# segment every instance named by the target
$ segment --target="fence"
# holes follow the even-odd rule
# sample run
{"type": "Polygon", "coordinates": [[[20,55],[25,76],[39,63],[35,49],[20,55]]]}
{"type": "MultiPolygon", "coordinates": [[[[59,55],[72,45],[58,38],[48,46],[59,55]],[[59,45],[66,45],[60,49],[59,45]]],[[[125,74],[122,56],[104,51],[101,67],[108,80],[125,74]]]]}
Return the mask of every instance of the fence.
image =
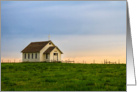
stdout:
{"type": "Polygon", "coordinates": [[[120,64],[120,60],[117,61],[119,62],[114,61],[116,62],[107,61],[107,59],[104,59],[104,64],[120,64]]]}
{"type": "Polygon", "coordinates": [[[1,59],[1,63],[18,63],[23,61],[20,59],[1,59]]]}
{"type": "MultiPolygon", "coordinates": [[[[119,59],[117,63],[116,61],[114,62],[109,61],[106,59],[103,60],[105,61],[101,63],[97,63],[94,59],[92,62],[87,62],[84,60],[80,62],[78,61],[76,62],[75,60],[71,60],[67,59],[69,60],[56,61],[50,61],[52,62],[56,62],[69,63],[76,63],[89,64],[123,64],[119,62],[121,61],[119,59]]],[[[20,59],[1,59],[1,63],[19,63],[23,61],[20,59]]]]}

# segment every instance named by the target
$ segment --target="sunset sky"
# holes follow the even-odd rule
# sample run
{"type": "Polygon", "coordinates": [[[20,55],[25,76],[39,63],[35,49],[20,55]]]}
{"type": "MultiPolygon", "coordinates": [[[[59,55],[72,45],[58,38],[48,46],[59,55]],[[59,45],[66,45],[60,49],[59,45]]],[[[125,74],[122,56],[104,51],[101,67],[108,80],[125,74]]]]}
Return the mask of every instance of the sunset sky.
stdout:
{"type": "Polygon", "coordinates": [[[30,42],[41,41],[48,41],[48,35],[50,34],[52,42],[60,48],[64,54],[62,55],[62,59],[65,60],[69,59],[78,62],[83,62],[83,60],[90,63],[94,60],[99,63],[102,63],[105,59],[109,60],[113,62],[120,60],[121,63],[126,63],[126,1],[1,1],[1,58],[21,58],[21,50],[25,48],[30,42]]]}

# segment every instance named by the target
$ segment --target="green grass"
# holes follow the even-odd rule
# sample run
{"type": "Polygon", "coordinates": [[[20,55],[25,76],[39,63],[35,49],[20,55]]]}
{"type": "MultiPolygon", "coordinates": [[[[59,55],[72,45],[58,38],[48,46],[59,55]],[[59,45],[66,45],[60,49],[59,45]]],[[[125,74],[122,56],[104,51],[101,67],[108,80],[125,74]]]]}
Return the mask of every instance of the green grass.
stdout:
{"type": "Polygon", "coordinates": [[[108,65],[102,64],[76,64],[56,63],[2,63],[1,66],[1,90],[4,91],[126,91],[126,65],[124,64],[106,64],[108,65]]]}

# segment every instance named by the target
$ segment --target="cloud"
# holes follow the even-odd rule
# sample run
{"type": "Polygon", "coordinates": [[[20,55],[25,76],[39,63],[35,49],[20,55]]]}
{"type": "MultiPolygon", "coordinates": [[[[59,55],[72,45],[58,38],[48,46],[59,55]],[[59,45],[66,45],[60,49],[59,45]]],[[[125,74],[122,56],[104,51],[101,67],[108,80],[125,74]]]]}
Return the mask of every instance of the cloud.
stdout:
{"type": "Polygon", "coordinates": [[[65,34],[109,34],[125,34],[126,18],[126,5],[123,1],[123,4],[118,5],[114,3],[106,2],[107,3],[102,2],[100,3],[96,2],[92,2],[88,3],[89,2],[84,2],[79,4],[71,2],[68,4],[64,2],[62,3],[64,4],[55,3],[48,5],[46,4],[49,4],[45,2],[41,7],[41,2],[36,3],[32,2],[26,2],[22,3],[17,2],[13,3],[9,3],[5,5],[2,5],[2,30],[6,30],[1,32],[6,35],[8,33],[7,32],[15,34],[24,34],[24,36],[27,32],[27,35],[34,34],[40,35],[49,33],[56,34],[60,34],[64,35],[65,34]],[[122,7],[119,6],[121,5],[122,7]],[[8,28],[7,30],[5,29],[8,28]]]}
{"type": "Polygon", "coordinates": [[[52,1],[36,2],[28,1],[30,2],[23,1],[25,2],[11,1],[13,2],[7,1],[2,1],[1,8],[1,26],[2,52],[2,56],[5,57],[11,56],[12,57],[20,57],[21,55],[20,51],[27,45],[32,41],[36,41],[47,40],[47,35],[51,33],[52,41],[60,48],[65,52],[64,56],[65,58],[70,57],[77,55],[81,56],[85,54],[86,55],[92,55],[96,53],[96,55],[103,55],[104,51],[108,52],[104,54],[107,55],[111,50],[116,49],[113,53],[109,54],[114,56],[119,55],[124,55],[125,49],[126,24],[126,2],[120,1],[122,2],[106,1],[103,2],[99,1],[95,2],[91,1],[80,2],[80,1],[76,2],[72,1],[66,2],[61,1],[59,2],[52,1]],[[120,50],[122,52],[117,52],[120,50]],[[74,54],[69,54],[72,53],[74,54]]]}

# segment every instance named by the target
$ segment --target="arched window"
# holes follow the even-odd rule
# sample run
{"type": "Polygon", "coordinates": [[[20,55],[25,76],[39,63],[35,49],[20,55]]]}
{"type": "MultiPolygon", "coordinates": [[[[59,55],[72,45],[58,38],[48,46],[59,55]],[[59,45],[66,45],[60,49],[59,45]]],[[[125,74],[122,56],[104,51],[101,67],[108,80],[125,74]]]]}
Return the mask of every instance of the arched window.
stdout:
{"type": "Polygon", "coordinates": [[[46,54],[46,59],[48,59],[48,54],[46,54]]]}
{"type": "Polygon", "coordinates": [[[24,57],[26,60],[26,54],[25,52],[24,57]]]}
{"type": "Polygon", "coordinates": [[[28,60],[30,58],[30,54],[28,52],[28,60]]]}
{"type": "Polygon", "coordinates": [[[33,52],[32,54],[32,60],[33,58],[33,52]]]}
{"type": "Polygon", "coordinates": [[[35,53],[35,59],[37,59],[37,53],[35,53]]]}

